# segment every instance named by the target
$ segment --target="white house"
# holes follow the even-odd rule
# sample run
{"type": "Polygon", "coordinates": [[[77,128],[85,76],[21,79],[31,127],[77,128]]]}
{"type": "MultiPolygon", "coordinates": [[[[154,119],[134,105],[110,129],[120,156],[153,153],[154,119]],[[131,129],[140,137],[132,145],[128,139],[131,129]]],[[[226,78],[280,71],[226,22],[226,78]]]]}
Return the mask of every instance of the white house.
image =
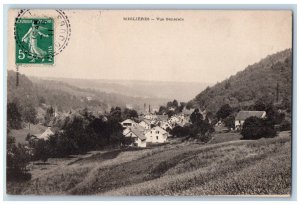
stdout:
{"type": "Polygon", "coordinates": [[[122,128],[133,127],[137,125],[137,123],[130,119],[127,119],[122,122],[121,121],[121,125],[124,127],[122,128]]]}
{"type": "Polygon", "coordinates": [[[149,113],[145,115],[144,118],[145,119],[150,120],[154,120],[158,117],[156,115],[149,113]]]}
{"type": "Polygon", "coordinates": [[[264,111],[241,111],[236,115],[235,120],[235,129],[241,129],[241,127],[242,127],[244,123],[247,118],[251,117],[266,118],[266,112],[264,111]]]}
{"type": "Polygon", "coordinates": [[[151,129],[151,121],[146,119],[144,119],[138,124],[145,129],[151,129]]]}
{"type": "Polygon", "coordinates": [[[130,133],[130,129],[132,128],[128,127],[123,130],[123,135],[126,136],[129,131],[130,133]]]}
{"type": "Polygon", "coordinates": [[[150,130],[146,132],[145,136],[146,138],[146,142],[158,143],[162,143],[167,141],[168,134],[169,133],[165,131],[165,130],[158,126],[154,127],[150,130]]]}
{"type": "Polygon", "coordinates": [[[169,124],[173,125],[172,126],[176,124],[179,120],[177,117],[178,116],[173,115],[175,116],[171,116],[168,120],[169,124]]]}
{"type": "Polygon", "coordinates": [[[132,127],[127,130],[128,132],[125,133],[125,137],[129,137],[134,138],[134,144],[138,147],[146,147],[146,138],[142,128],[138,126],[136,127],[132,127]]]}
{"type": "Polygon", "coordinates": [[[165,130],[169,129],[167,128],[171,129],[174,128],[167,122],[162,122],[160,126],[162,128],[165,130]]]}
{"type": "Polygon", "coordinates": [[[174,116],[170,116],[172,117],[168,119],[169,124],[171,124],[173,126],[178,123],[182,123],[185,119],[186,118],[182,115],[172,115],[174,116]]]}
{"type": "Polygon", "coordinates": [[[43,139],[46,140],[52,135],[54,135],[55,131],[52,129],[50,128],[52,127],[47,127],[47,129],[41,134],[35,134],[31,135],[34,136],[39,139],[43,139]]]}

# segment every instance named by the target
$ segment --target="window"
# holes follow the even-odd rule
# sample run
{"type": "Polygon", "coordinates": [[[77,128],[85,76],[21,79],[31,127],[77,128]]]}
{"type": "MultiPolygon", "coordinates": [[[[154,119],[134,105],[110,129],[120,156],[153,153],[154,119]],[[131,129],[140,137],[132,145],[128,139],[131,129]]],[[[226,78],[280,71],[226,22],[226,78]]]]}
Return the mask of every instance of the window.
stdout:
{"type": "Polygon", "coordinates": [[[158,140],[158,136],[156,136],[157,141],[158,140]]]}

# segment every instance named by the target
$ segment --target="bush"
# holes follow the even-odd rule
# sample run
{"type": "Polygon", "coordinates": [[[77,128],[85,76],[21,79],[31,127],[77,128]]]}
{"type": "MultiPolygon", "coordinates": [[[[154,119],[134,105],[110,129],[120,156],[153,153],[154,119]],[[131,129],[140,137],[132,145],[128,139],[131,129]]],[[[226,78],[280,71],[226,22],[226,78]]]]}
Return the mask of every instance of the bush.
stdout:
{"type": "Polygon", "coordinates": [[[175,137],[185,137],[189,135],[190,131],[188,127],[175,126],[170,132],[171,135],[175,137]]]}
{"type": "Polygon", "coordinates": [[[28,173],[27,166],[29,163],[31,157],[30,152],[26,146],[20,144],[19,143],[17,147],[15,143],[15,138],[12,137],[8,135],[7,142],[7,180],[10,181],[25,181],[31,179],[31,175],[32,174],[28,173]]]}
{"type": "Polygon", "coordinates": [[[17,170],[11,169],[7,169],[6,178],[7,176],[7,181],[12,182],[10,181],[21,182],[30,180],[32,176],[31,173],[24,171],[17,170]]]}
{"type": "Polygon", "coordinates": [[[232,115],[230,115],[223,120],[223,121],[225,125],[228,129],[234,128],[235,126],[235,117],[232,115]]]}
{"type": "Polygon", "coordinates": [[[15,103],[8,103],[7,106],[7,127],[13,129],[21,129],[22,127],[22,117],[19,106],[15,103]]]}
{"type": "Polygon", "coordinates": [[[46,140],[39,139],[32,139],[32,140],[28,137],[31,148],[33,148],[34,158],[36,160],[41,160],[46,162],[48,158],[53,157],[64,157],[69,155],[78,154],[82,154],[87,152],[93,150],[106,147],[117,147],[121,145],[126,145],[132,143],[125,140],[122,134],[122,127],[118,121],[112,120],[104,121],[100,118],[97,118],[85,112],[85,116],[81,117],[75,117],[71,120],[67,121],[64,126],[63,132],[57,132],[46,140]]]}
{"type": "Polygon", "coordinates": [[[280,124],[279,129],[280,131],[284,131],[291,130],[292,125],[291,124],[289,121],[285,120],[280,124]]]}
{"type": "Polygon", "coordinates": [[[230,115],[233,111],[233,110],[229,104],[225,104],[224,106],[223,104],[217,112],[216,115],[218,119],[218,120],[223,119],[224,119],[230,115]]]}
{"type": "Polygon", "coordinates": [[[263,137],[268,138],[270,138],[276,136],[276,132],[274,128],[274,126],[270,125],[270,123],[266,120],[255,117],[250,117],[246,119],[243,125],[241,133],[243,137],[243,139],[258,139],[263,137]]]}

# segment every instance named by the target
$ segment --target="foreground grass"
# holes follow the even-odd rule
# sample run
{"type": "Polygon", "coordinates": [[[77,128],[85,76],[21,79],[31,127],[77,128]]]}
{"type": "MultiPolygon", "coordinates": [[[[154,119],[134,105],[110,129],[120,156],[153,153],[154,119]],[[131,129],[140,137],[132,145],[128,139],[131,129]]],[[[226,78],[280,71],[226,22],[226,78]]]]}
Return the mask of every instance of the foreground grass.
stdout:
{"type": "Polygon", "coordinates": [[[290,134],[285,134],[272,139],[262,139],[255,141],[234,140],[241,137],[236,135],[230,136],[226,133],[232,141],[226,141],[224,136],[219,135],[211,144],[203,145],[192,143],[186,143],[156,147],[150,149],[134,151],[114,151],[110,153],[97,153],[83,159],[77,159],[51,170],[42,170],[45,172],[29,182],[22,184],[8,184],[8,191],[12,194],[80,194],[89,195],[93,194],[104,195],[208,195],[217,194],[221,195],[254,194],[290,194],[291,184],[291,143],[290,134]]]}

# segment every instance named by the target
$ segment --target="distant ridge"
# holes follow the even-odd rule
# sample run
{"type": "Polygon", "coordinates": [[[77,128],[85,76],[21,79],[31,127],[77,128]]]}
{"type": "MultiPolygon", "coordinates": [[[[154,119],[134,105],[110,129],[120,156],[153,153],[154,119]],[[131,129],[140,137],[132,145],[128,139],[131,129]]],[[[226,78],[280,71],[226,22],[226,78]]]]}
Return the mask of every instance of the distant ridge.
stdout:
{"type": "MultiPolygon", "coordinates": [[[[206,83],[190,82],[174,82],[154,81],[132,80],[117,80],[95,79],[83,79],[61,78],[38,78],[43,79],[58,81],[66,83],[75,86],[79,88],[88,89],[86,88],[93,89],[103,92],[119,94],[129,96],[135,97],[168,99],[169,100],[177,99],[178,101],[182,101],[186,102],[196,95],[199,91],[204,90],[204,88],[210,84],[206,83]]],[[[35,77],[29,77],[34,81],[35,77]]]]}

